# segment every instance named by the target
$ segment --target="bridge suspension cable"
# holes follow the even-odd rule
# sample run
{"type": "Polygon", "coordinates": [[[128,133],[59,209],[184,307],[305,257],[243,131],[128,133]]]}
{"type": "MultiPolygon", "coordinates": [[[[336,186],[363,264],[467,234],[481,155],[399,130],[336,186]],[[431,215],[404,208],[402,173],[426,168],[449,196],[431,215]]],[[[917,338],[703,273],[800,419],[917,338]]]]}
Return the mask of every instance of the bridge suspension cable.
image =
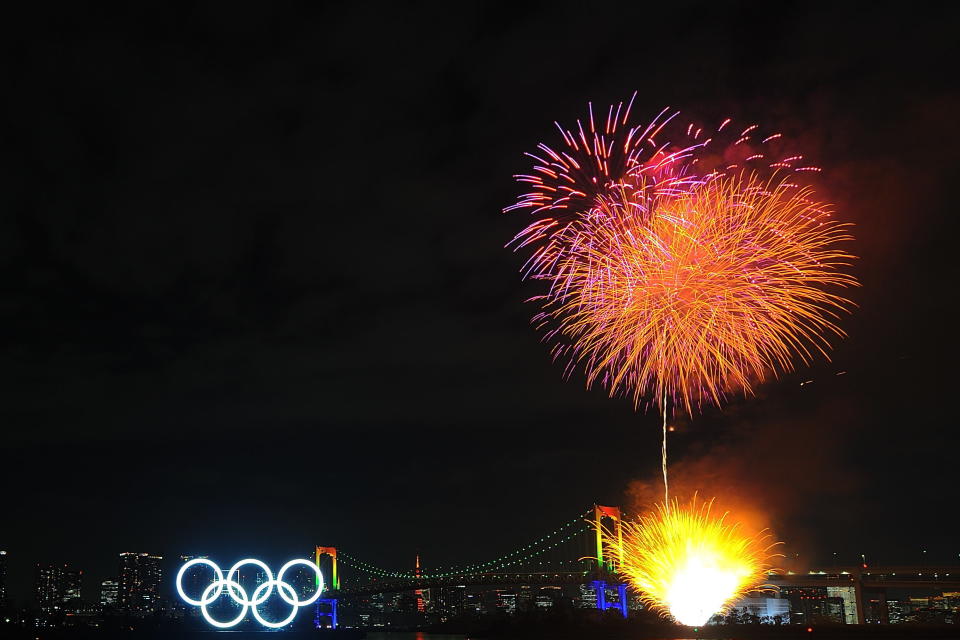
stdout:
{"type": "MultiPolygon", "coordinates": [[[[362,572],[382,578],[412,579],[417,578],[443,578],[464,575],[476,575],[521,564],[552,550],[562,544],[591,529],[592,525],[586,522],[585,518],[593,512],[591,508],[552,531],[524,546],[518,548],[511,552],[488,561],[473,563],[467,565],[442,567],[435,570],[422,572],[419,576],[410,571],[390,571],[363,561],[345,552],[340,552],[341,560],[362,572]],[[577,527],[578,522],[581,526],[577,527]]],[[[568,561],[574,563],[581,561],[577,559],[568,561]]],[[[568,562],[561,559],[560,563],[568,562]]]]}

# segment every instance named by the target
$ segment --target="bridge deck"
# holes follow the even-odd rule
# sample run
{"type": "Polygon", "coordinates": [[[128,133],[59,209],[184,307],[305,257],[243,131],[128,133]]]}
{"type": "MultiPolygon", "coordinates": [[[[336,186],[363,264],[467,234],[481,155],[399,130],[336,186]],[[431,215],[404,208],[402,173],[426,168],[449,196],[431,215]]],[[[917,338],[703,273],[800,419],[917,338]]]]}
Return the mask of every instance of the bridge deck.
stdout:
{"type": "MultiPolygon", "coordinates": [[[[776,586],[818,587],[857,586],[869,590],[889,588],[928,588],[960,591],[960,567],[899,566],[862,569],[858,567],[839,567],[821,571],[801,574],[797,573],[771,575],[769,583],[776,586]]],[[[583,584],[599,579],[613,583],[618,582],[617,576],[608,572],[594,571],[574,571],[570,572],[494,572],[439,578],[430,577],[371,582],[366,584],[326,592],[329,598],[346,598],[377,593],[385,593],[452,586],[539,585],[583,584]]]]}

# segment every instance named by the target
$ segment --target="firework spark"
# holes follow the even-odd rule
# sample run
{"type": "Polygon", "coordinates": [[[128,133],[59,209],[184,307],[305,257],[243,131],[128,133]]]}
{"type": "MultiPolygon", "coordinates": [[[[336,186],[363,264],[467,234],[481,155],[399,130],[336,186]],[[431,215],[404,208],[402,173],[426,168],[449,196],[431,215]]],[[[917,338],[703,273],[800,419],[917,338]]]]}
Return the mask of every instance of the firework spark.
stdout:
{"type": "Polygon", "coordinates": [[[843,336],[834,319],[851,305],[829,288],[854,286],[857,280],[842,271],[854,258],[840,247],[851,238],[847,226],[831,220],[825,206],[814,201],[810,189],[798,188],[790,181],[761,182],[756,175],[743,173],[721,176],[677,194],[656,197],[649,212],[624,212],[601,207],[594,211],[589,235],[578,229],[575,237],[559,236],[566,249],[558,259],[549,294],[543,298],[543,312],[534,319],[550,328],[548,336],[559,340],[554,354],[585,364],[588,386],[601,382],[612,394],[629,393],[638,405],[643,397],[668,400],[688,410],[706,403],[718,403],[731,390],[750,391],[752,383],[791,369],[794,354],[807,364],[817,352],[826,357],[830,345],[826,336],[843,336]]]}
{"type": "Polygon", "coordinates": [[[635,522],[625,521],[622,525],[623,547],[610,546],[618,549],[619,572],[625,576],[647,606],[686,625],[699,626],[743,596],[762,588],[774,558],[772,550],[778,543],[771,543],[771,537],[765,530],[753,536],[744,533],[738,524],[729,524],[726,513],[719,516],[712,512],[713,500],[699,503],[695,496],[688,505],[673,504],[669,509],[658,504],[656,511],[635,522]]]}
{"type": "Polygon", "coordinates": [[[631,396],[636,406],[645,400],[659,405],[666,418],[667,404],[692,412],[704,404],[719,404],[730,391],[750,392],[752,384],[791,370],[795,355],[808,364],[816,353],[826,356],[829,336],[843,336],[834,320],[852,305],[835,291],[858,283],[844,271],[854,257],[840,247],[852,238],[848,226],[833,221],[827,205],[818,202],[811,188],[799,186],[800,176],[821,170],[784,149],[781,134],[761,135],[757,126],[735,127],[728,118],[713,130],[681,124],[678,114],[662,111],[649,125],[628,126],[632,101],[609,108],[605,119],[596,119],[591,105],[589,121],[561,131],[565,147],[558,151],[541,143],[532,173],[516,177],[532,189],[506,210],[528,209],[536,218],[513,239],[513,245],[533,250],[524,268],[525,277],[546,282],[548,293],[531,298],[543,307],[533,320],[551,342],[555,359],[567,362],[567,376],[579,364],[585,369],[588,387],[599,383],[612,393],[631,396]]]}
{"type": "Polygon", "coordinates": [[[717,127],[709,129],[681,120],[679,112],[665,108],[648,124],[630,125],[631,113],[637,92],[628,101],[609,106],[606,115],[596,116],[591,102],[587,122],[577,120],[576,127],[567,128],[555,123],[563,139],[563,146],[555,148],[540,142],[535,153],[525,154],[534,162],[530,173],[515,175],[516,180],[530,189],[503,211],[527,210],[535,218],[509,243],[517,249],[532,248],[532,254],[524,267],[525,277],[549,277],[564,249],[564,240],[589,231],[589,220],[597,207],[624,211],[648,211],[652,199],[679,193],[729,171],[748,169],[756,171],[819,172],[820,168],[808,165],[802,155],[791,154],[782,147],[782,134],[761,135],[756,123],[741,129],[725,118],[717,127]]]}

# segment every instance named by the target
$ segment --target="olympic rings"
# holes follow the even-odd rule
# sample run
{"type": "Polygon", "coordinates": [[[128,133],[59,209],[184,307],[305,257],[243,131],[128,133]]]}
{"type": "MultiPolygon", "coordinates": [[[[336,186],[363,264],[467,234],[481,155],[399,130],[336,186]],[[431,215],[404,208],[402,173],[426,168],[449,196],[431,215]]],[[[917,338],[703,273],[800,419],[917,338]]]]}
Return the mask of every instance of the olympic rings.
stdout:
{"type": "Polygon", "coordinates": [[[193,606],[199,606],[203,617],[213,626],[223,629],[233,627],[243,620],[249,611],[261,625],[271,628],[284,627],[292,622],[300,608],[314,603],[320,596],[324,588],[323,576],[316,565],[305,559],[294,559],[283,565],[275,578],[267,565],[259,560],[251,558],[240,560],[231,567],[226,576],[217,564],[205,558],[196,558],[185,563],[178,572],[176,580],[177,592],[184,601],[193,606]],[[317,581],[317,590],[310,598],[301,601],[293,587],[283,579],[286,572],[296,565],[302,565],[314,571],[317,581]],[[183,590],[182,580],[185,573],[189,568],[201,564],[211,567],[216,577],[203,591],[198,600],[190,597],[183,590]],[[261,616],[258,607],[272,595],[274,587],[282,600],[293,607],[287,619],[275,622],[268,621],[261,616]],[[235,619],[224,622],[215,620],[206,608],[223,594],[225,588],[228,595],[242,608],[235,619]],[[266,574],[266,580],[257,586],[250,598],[242,585],[234,578],[240,568],[247,565],[254,565],[266,574]]]}

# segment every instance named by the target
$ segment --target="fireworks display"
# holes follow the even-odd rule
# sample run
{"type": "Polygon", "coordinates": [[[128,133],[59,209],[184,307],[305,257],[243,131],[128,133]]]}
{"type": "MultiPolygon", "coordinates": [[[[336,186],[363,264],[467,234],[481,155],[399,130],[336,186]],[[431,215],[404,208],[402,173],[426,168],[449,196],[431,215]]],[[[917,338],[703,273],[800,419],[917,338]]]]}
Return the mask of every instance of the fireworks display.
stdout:
{"type": "Polygon", "coordinates": [[[806,362],[830,349],[827,337],[843,335],[833,320],[851,304],[831,289],[856,286],[856,279],[844,271],[853,257],[841,247],[851,236],[846,225],[833,221],[828,206],[817,201],[811,187],[799,184],[798,174],[820,170],[804,164],[802,155],[780,156],[781,135],[759,136],[756,124],[738,131],[726,120],[710,135],[692,125],[677,128],[678,116],[660,116],[644,127],[626,127],[632,103],[610,108],[602,127],[597,127],[592,111],[587,129],[579,121],[575,133],[560,127],[566,148],[558,152],[541,143],[532,174],[517,176],[532,189],[506,210],[531,209],[536,219],[514,238],[515,246],[532,248],[524,276],[547,283],[547,293],[532,298],[542,306],[534,321],[553,345],[553,357],[566,362],[568,376],[578,363],[585,370],[588,387],[600,382],[612,394],[630,395],[635,403],[654,402],[665,414],[668,404],[690,412],[706,403],[719,404],[729,391],[749,392],[753,384],[791,369],[794,356],[806,362]],[[668,129],[677,133],[680,143],[658,141],[668,129]]]}
{"type": "Polygon", "coordinates": [[[809,190],[793,188],[789,182],[761,183],[755,174],[724,175],[656,202],[653,215],[600,215],[588,237],[574,239],[558,261],[556,282],[539,318],[551,321],[562,338],[575,345],[575,357],[585,364],[588,386],[599,380],[613,393],[624,391],[638,404],[643,397],[664,398],[688,410],[707,401],[719,404],[726,390],[745,389],[772,372],[789,370],[794,353],[807,363],[815,351],[825,355],[830,343],[823,336],[842,334],[832,320],[846,302],[820,285],[852,286],[853,278],[839,271],[851,258],[836,244],[850,238],[844,226],[824,219],[823,207],[810,200],[809,190]]]}
{"type": "Polygon", "coordinates": [[[852,238],[848,225],[833,220],[829,205],[819,201],[809,177],[821,171],[788,149],[780,133],[764,134],[756,124],[741,129],[727,119],[714,128],[696,126],[665,110],[645,126],[628,125],[634,100],[608,108],[605,118],[596,118],[591,104],[588,121],[568,130],[558,124],[564,147],[537,146],[532,171],[515,177],[529,189],[507,211],[526,210],[535,218],[511,241],[514,248],[530,251],[523,277],[544,283],[544,292],[530,299],[541,306],[533,321],[569,374],[582,367],[588,388],[599,383],[611,394],[658,406],[663,418],[663,503],[636,523],[624,522],[620,569],[647,604],[685,624],[699,625],[763,581],[770,557],[769,536],[752,537],[711,511],[712,502],[682,506],[669,498],[666,437],[668,411],[679,409],[691,415],[705,404],[720,405],[730,393],[750,393],[754,384],[791,370],[796,359],[809,364],[817,354],[827,358],[831,339],[844,335],[835,321],[853,305],[840,292],[859,283],[847,270],[854,257],[843,248],[852,238]]]}
{"type": "Polygon", "coordinates": [[[771,536],[765,532],[752,536],[744,533],[738,525],[727,523],[726,514],[718,515],[712,511],[712,501],[698,503],[695,496],[687,506],[675,502],[668,508],[659,505],[655,511],[636,522],[625,521],[622,525],[622,544],[619,570],[639,593],[645,605],[665,615],[669,613],[678,623],[693,626],[704,625],[715,613],[722,613],[731,603],[763,585],[773,557],[771,536]]]}

